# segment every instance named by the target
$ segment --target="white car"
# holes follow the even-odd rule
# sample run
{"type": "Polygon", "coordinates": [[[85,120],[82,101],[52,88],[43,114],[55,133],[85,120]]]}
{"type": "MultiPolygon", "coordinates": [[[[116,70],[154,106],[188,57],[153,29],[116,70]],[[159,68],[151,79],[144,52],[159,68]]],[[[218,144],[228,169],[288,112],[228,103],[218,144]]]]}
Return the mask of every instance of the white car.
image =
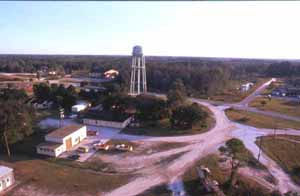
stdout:
{"type": "Polygon", "coordinates": [[[79,115],[76,114],[72,114],[68,117],[72,119],[78,118],[76,117],[79,115]]]}

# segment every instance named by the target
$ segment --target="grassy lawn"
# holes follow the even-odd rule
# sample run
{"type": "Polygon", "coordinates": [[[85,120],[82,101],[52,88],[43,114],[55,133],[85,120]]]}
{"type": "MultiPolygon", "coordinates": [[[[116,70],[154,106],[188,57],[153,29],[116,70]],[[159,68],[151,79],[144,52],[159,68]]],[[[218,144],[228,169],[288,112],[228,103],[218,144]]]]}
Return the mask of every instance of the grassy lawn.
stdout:
{"type": "Polygon", "coordinates": [[[149,123],[149,124],[142,127],[136,128],[128,127],[121,131],[123,132],[121,133],[138,135],[157,136],[170,136],[187,135],[198,134],[203,133],[209,130],[214,126],[215,122],[215,121],[211,113],[207,108],[203,107],[201,107],[209,113],[208,117],[206,120],[206,125],[204,126],[199,125],[195,125],[190,129],[180,129],[172,128],[169,119],[167,118],[159,121],[155,124],[149,123]]]}
{"type": "MultiPolygon", "coordinates": [[[[268,156],[279,164],[285,171],[289,173],[294,181],[299,184],[300,182],[300,171],[296,172],[295,171],[296,167],[300,169],[300,144],[298,143],[292,142],[278,138],[277,139],[271,136],[265,136],[267,137],[263,137],[262,144],[262,149],[268,156]]],[[[255,142],[258,144],[259,140],[255,142]]]]}
{"type": "Polygon", "coordinates": [[[276,88],[284,84],[284,80],[279,78],[280,79],[276,78],[278,79],[274,82],[272,82],[264,91],[263,90],[261,94],[263,95],[267,95],[271,94],[272,91],[276,88]]]}
{"type": "Polygon", "coordinates": [[[67,166],[44,160],[35,159],[31,159],[27,157],[15,156],[15,160],[8,162],[0,161],[0,163],[13,167],[15,171],[16,180],[20,181],[24,184],[14,190],[15,192],[25,186],[30,186],[37,190],[37,192],[41,191],[44,193],[46,192],[53,195],[61,195],[65,194],[72,195],[96,195],[103,191],[110,191],[117,187],[127,183],[131,177],[127,175],[116,175],[102,174],[87,170],[80,169],[67,166]]]}
{"type": "Polygon", "coordinates": [[[272,111],[288,115],[293,116],[299,117],[300,115],[300,103],[295,101],[289,101],[281,99],[276,99],[274,98],[269,101],[268,98],[264,97],[258,97],[250,103],[251,108],[252,107],[255,107],[261,110],[272,111]],[[260,104],[263,100],[266,104],[264,105],[260,104]]]}
{"type": "Polygon", "coordinates": [[[243,100],[246,97],[256,90],[257,88],[270,79],[271,78],[257,78],[255,83],[253,87],[247,92],[243,93],[239,90],[237,90],[241,85],[247,82],[249,82],[248,80],[236,81],[231,81],[228,85],[228,86],[223,92],[216,95],[209,97],[212,99],[210,100],[219,101],[230,103],[238,102],[243,100]]]}
{"type": "Polygon", "coordinates": [[[143,193],[136,195],[139,196],[171,196],[172,194],[172,193],[168,188],[166,184],[165,184],[163,185],[162,185],[151,188],[143,193]]]}
{"type": "Polygon", "coordinates": [[[235,121],[239,123],[248,125],[261,128],[266,128],[275,129],[273,128],[282,129],[290,128],[295,129],[299,129],[300,127],[300,122],[296,121],[283,119],[267,116],[264,115],[246,111],[233,109],[227,109],[225,112],[229,119],[233,121],[235,121]]]}
{"type": "Polygon", "coordinates": [[[210,169],[212,178],[217,181],[221,184],[223,184],[229,179],[229,175],[228,171],[223,171],[219,166],[218,161],[219,159],[218,155],[212,154],[200,160],[192,167],[184,173],[183,179],[184,187],[187,193],[192,196],[202,195],[206,195],[205,194],[201,188],[201,183],[199,179],[198,174],[196,167],[202,165],[209,168],[210,169]]]}
{"type": "Polygon", "coordinates": [[[46,109],[48,110],[37,110],[36,113],[37,121],[39,121],[49,117],[54,118],[59,118],[59,114],[58,110],[50,109],[51,110],[46,109]]]}

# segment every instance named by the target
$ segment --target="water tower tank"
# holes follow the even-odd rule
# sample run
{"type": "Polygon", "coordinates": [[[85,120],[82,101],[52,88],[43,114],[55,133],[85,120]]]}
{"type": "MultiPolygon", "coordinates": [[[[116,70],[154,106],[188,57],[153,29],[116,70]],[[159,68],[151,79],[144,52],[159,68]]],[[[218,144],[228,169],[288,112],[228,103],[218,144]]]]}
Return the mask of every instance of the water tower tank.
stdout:
{"type": "Polygon", "coordinates": [[[138,46],[134,46],[133,48],[132,55],[138,57],[143,56],[142,47],[137,45],[138,46]]]}

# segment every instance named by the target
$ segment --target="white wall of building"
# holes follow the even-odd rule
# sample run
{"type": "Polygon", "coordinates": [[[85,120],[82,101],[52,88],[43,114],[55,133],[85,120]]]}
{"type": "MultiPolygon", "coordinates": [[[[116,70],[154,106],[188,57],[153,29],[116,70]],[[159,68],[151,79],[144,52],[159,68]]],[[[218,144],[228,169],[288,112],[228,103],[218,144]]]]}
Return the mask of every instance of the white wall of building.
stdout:
{"type": "Polygon", "coordinates": [[[14,181],[14,176],[13,171],[12,171],[8,172],[9,173],[3,175],[3,173],[0,177],[0,193],[12,185],[13,185],[13,184],[15,180],[14,181]]]}
{"type": "Polygon", "coordinates": [[[49,142],[61,143],[62,145],[58,147],[54,150],[53,151],[49,150],[50,151],[45,150],[41,150],[39,146],[37,149],[37,153],[56,157],[67,150],[66,141],[70,138],[71,138],[72,144],[72,146],[79,144],[81,141],[87,137],[87,128],[88,127],[84,126],[83,127],[74,132],[67,136],[63,138],[59,138],[55,137],[45,136],[45,140],[49,142]]]}
{"type": "Polygon", "coordinates": [[[105,121],[103,120],[87,119],[83,119],[83,123],[86,125],[98,126],[107,127],[122,129],[126,127],[130,122],[131,121],[131,117],[122,122],[105,121]]]}

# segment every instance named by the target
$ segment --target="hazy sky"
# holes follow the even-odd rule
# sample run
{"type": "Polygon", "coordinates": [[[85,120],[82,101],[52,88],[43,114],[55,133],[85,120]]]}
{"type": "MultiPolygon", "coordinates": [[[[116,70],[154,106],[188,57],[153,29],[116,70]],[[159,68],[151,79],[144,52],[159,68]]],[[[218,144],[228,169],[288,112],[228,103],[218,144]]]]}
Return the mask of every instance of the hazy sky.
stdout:
{"type": "Polygon", "coordinates": [[[0,53],[55,54],[130,54],[133,45],[141,44],[146,55],[201,56],[212,57],[289,58],[300,59],[300,2],[79,2],[0,2],[0,53]]]}

